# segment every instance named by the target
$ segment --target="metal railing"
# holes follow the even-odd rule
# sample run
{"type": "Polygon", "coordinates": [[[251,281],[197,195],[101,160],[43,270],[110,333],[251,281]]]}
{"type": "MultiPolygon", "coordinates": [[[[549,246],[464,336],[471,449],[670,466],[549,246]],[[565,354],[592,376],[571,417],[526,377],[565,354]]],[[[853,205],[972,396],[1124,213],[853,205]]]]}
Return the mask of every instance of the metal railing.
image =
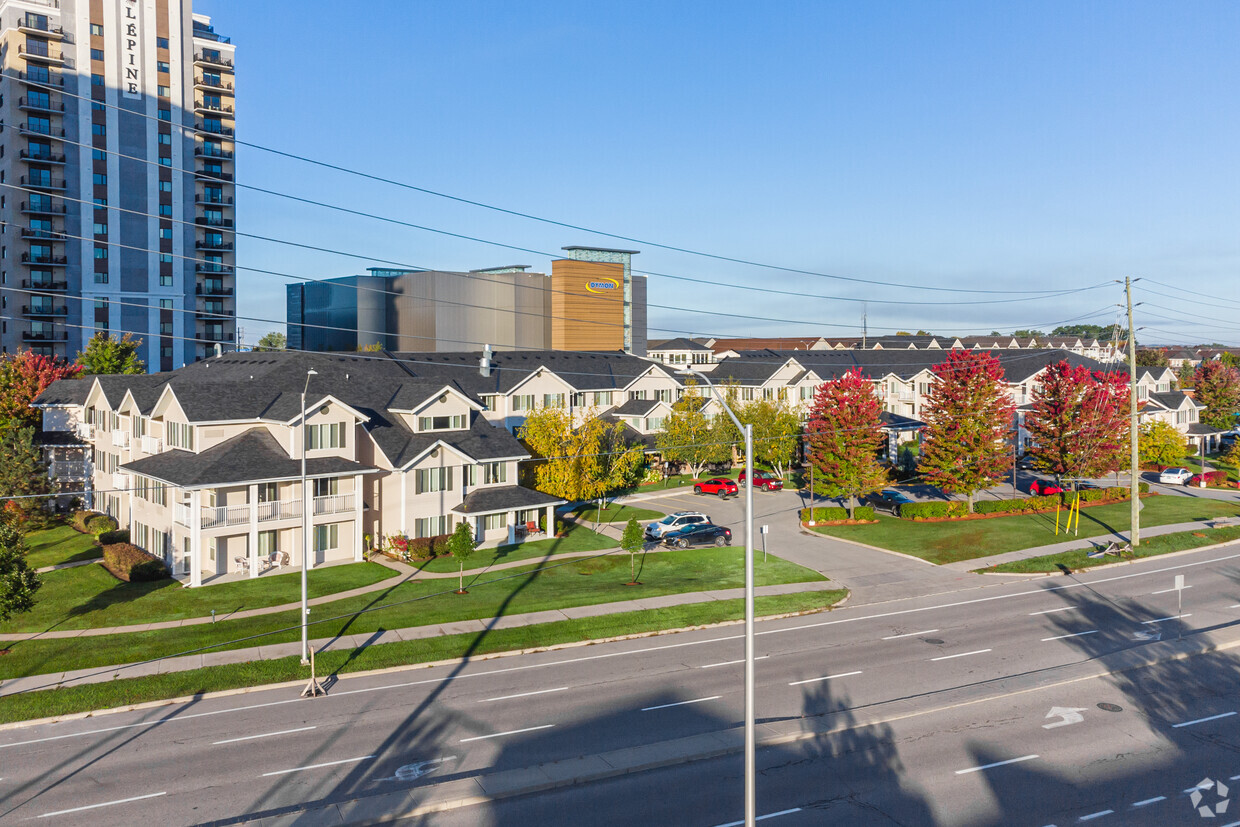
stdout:
{"type": "Polygon", "coordinates": [[[258,522],[264,522],[300,518],[302,511],[302,505],[301,500],[287,500],[283,501],[262,502],[258,504],[257,511],[258,522]]]}
{"type": "Polygon", "coordinates": [[[313,515],[317,516],[354,511],[354,494],[347,494],[318,497],[313,498],[313,515]]]}
{"type": "Polygon", "coordinates": [[[203,507],[201,515],[201,527],[205,529],[222,526],[246,525],[250,520],[250,508],[249,504],[231,506],[203,507]]]}

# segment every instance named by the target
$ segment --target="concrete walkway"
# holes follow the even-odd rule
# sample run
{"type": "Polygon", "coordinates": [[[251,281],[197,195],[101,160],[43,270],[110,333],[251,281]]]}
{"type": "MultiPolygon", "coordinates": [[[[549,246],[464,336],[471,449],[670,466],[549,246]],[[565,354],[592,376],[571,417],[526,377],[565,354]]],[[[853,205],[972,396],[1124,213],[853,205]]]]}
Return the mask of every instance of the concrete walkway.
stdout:
{"type": "MultiPolygon", "coordinates": [[[[510,615],[504,617],[461,621],[312,640],[311,645],[315,651],[349,650],[378,644],[423,639],[455,634],[484,634],[491,631],[573,619],[582,619],[639,610],[646,610],[741,598],[745,595],[742,588],[645,597],[632,600],[510,615]]],[[[109,666],[17,678],[0,682],[0,697],[26,691],[109,681],[118,678],[137,677],[191,670],[211,666],[264,660],[300,655],[300,642],[228,650],[218,650],[137,664],[109,666]]],[[[761,596],[816,592],[839,588],[839,584],[827,580],[756,587],[755,594],[761,596]]]]}
{"type": "MultiPolygon", "coordinates": [[[[1054,544],[1023,549],[1005,553],[940,565],[940,569],[958,572],[968,572],[995,565],[1082,549],[1091,549],[1096,545],[1105,545],[1114,540],[1128,543],[1130,538],[1127,533],[1114,532],[1086,538],[1077,538],[1054,544]]],[[[1212,529],[1203,521],[1191,522],[1148,527],[1142,527],[1141,534],[1143,538],[1180,532],[1197,530],[1208,535],[1212,529]]]]}
{"type": "Polygon", "coordinates": [[[93,564],[102,561],[102,556],[88,559],[39,568],[35,570],[35,573],[40,574],[59,570],[79,567],[93,564]]]}

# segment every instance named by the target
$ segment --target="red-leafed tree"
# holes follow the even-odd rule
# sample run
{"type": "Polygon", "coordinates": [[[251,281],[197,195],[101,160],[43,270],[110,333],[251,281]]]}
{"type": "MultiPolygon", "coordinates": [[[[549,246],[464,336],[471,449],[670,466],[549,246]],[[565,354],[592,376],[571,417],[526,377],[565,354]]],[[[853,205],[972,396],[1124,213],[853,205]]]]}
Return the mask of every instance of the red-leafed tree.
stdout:
{"type": "Polygon", "coordinates": [[[1015,409],[1004,381],[1004,369],[990,352],[955,350],[948,353],[946,361],[932,368],[933,376],[922,417],[927,422],[918,467],[930,483],[951,494],[964,494],[971,513],[975,493],[991,485],[1010,469],[1012,461],[1010,439],[1015,409]]]}
{"type": "Polygon", "coordinates": [[[1059,478],[1066,475],[1076,478],[1102,476],[1118,469],[1128,456],[1130,441],[1128,414],[1130,386],[1127,374],[1088,370],[1085,366],[1071,367],[1066,360],[1047,367],[1034,391],[1032,409],[1026,417],[1025,426],[1035,443],[1031,450],[1036,468],[1059,478]]]}
{"type": "Polygon", "coordinates": [[[883,442],[880,426],[881,404],[874,391],[874,384],[858,369],[852,369],[837,379],[823,383],[816,392],[805,431],[808,457],[814,468],[814,494],[846,498],[850,517],[854,514],[857,498],[883,487],[887,482],[886,471],[879,461],[878,452],[883,442]]]}
{"type": "Polygon", "coordinates": [[[30,351],[0,357],[0,429],[23,424],[37,426],[40,420],[37,411],[29,407],[35,398],[54,382],[64,378],[73,378],[81,372],[82,367],[60,358],[41,355],[30,351]]]}
{"type": "Polygon", "coordinates": [[[1201,416],[1201,421],[1208,426],[1219,429],[1228,429],[1234,427],[1235,413],[1240,410],[1240,375],[1235,368],[1227,365],[1220,361],[1209,360],[1201,363],[1194,372],[1193,377],[1194,396],[1199,403],[1207,407],[1201,416]]]}

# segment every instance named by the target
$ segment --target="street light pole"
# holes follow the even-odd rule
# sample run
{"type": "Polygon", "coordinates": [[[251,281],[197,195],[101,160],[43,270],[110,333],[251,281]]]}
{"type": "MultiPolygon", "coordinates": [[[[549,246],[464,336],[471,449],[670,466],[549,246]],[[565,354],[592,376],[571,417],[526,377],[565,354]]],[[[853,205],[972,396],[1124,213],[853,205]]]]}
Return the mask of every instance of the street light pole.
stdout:
{"type": "Polygon", "coordinates": [[[308,624],[308,559],[311,545],[309,535],[310,520],[309,513],[311,503],[307,487],[307,468],[306,461],[308,430],[306,424],[306,399],[310,378],[318,373],[313,369],[308,369],[306,382],[301,395],[301,448],[300,477],[302,501],[301,622],[301,664],[309,665],[308,624]]]}
{"type": "Polygon", "coordinates": [[[745,791],[744,812],[744,827],[754,827],[756,820],[756,760],[754,688],[755,684],[754,585],[753,500],[753,442],[751,425],[743,425],[716,388],[704,374],[689,368],[678,371],[683,375],[691,375],[704,382],[736,426],[744,434],[746,479],[745,486],[746,519],[745,530],[745,554],[744,558],[745,582],[744,611],[745,615],[744,672],[744,698],[745,702],[744,745],[745,759],[744,782],[745,791]]]}

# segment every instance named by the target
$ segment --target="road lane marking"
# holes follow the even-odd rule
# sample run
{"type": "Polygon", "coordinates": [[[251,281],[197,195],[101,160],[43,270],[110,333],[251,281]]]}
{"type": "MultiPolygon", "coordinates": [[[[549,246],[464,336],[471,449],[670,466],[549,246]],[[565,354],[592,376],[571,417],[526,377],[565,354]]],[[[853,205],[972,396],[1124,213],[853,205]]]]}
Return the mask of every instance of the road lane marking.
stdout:
{"type": "Polygon", "coordinates": [[[124,799],[77,807],[70,809],[40,814],[37,818],[52,817],[93,809],[138,801],[167,795],[166,791],[157,793],[142,795],[124,799]]]}
{"type": "Polygon", "coordinates": [[[1144,621],[1141,621],[1143,625],[1160,623],[1165,621],[1184,618],[1193,616],[1190,613],[1183,614],[1144,621]]]}
{"type": "MultiPolygon", "coordinates": [[[[740,664],[745,663],[744,658],[739,660],[733,660],[729,661],[704,665],[698,667],[704,669],[740,664]]],[[[754,658],[755,661],[769,658],[769,655],[765,656],[758,656],[754,658]]]]}
{"type": "Polygon", "coordinates": [[[1173,728],[1179,728],[1216,720],[1237,715],[1236,711],[1231,711],[1203,718],[1193,720],[1173,725],[1173,728]]]}
{"type": "Polygon", "coordinates": [[[566,691],[569,687],[560,687],[556,688],[539,690],[497,697],[479,700],[479,703],[483,703],[507,700],[544,694],[566,691]]]}
{"type": "Polygon", "coordinates": [[[328,762],[263,773],[260,777],[265,777],[292,773],[298,771],[309,770],[358,762],[374,758],[374,755],[366,755],[359,757],[328,762]]]}
{"type": "Polygon", "coordinates": [[[1240,775],[1235,775],[1237,776],[1233,776],[1228,779],[1229,780],[1235,781],[1236,780],[1240,780],[1240,775]]]}
{"type": "Polygon", "coordinates": [[[1088,631],[1045,638],[1040,640],[1044,642],[1093,634],[1098,632],[1100,630],[1091,630],[1088,631]]]}
{"type": "Polygon", "coordinates": [[[703,702],[720,699],[720,695],[701,698],[654,706],[640,709],[640,711],[650,711],[664,709],[678,706],[703,702]]]}
{"type": "Polygon", "coordinates": [[[1113,814],[1114,810],[1108,809],[1079,817],[1078,821],[1085,822],[1108,815],[1113,814]]]}
{"type": "Polygon", "coordinates": [[[821,677],[791,682],[787,685],[792,686],[825,681],[833,679],[863,674],[860,670],[850,672],[831,675],[821,677]]]}
{"type": "Polygon", "coordinates": [[[989,649],[978,650],[933,658],[930,660],[933,662],[956,658],[990,652],[993,650],[988,648],[989,649]]]}
{"type": "Polygon", "coordinates": [[[1038,754],[1032,754],[1024,756],[974,767],[955,771],[955,774],[960,775],[981,771],[993,768],[1039,758],[1038,754]]]}
{"type": "Polygon", "coordinates": [[[892,640],[901,638],[910,637],[941,631],[938,629],[931,629],[918,632],[894,635],[883,637],[882,640],[892,640]]]}
{"type": "Polygon", "coordinates": [[[480,736],[476,736],[459,740],[459,743],[465,743],[516,734],[546,729],[554,727],[553,724],[544,725],[496,733],[480,736]]]}
{"type": "Polygon", "coordinates": [[[213,742],[213,745],[221,745],[262,738],[307,731],[316,729],[316,726],[309,726],[300,728],[281,731],[263,734],[240,737],[213,742]]]}
{"type": "Polygon", "coordinates": [[[1229,606],[1227,607],[1229,608],[1240,608],[1240,604],[1234,604],[1229,606]]]}
{"type": "Polygon", "coordinates": [[[1066,606],[1035,612],[1029,613],[1029,616],[1041,615],[1078,609],[1080,607],[1072,606],[1066,606]]]}
{"type": "Polygon", "coordinates": [[[1166,796],[1157,796],[1157,797],[1147,799],[1137,802],[1135,802],[1130,806],[1135,807],[1140,807],[1166,800],[1166,796]]]}
{"type": "MultiPolygon", "coordinates": [[[[791,808],[782,811],[756,816],[755,821],[761,821],[785,815],[801,812],[801,808],[791,808]]],[[[745,820],[741,820],[718,825],[715,827],[741,827],[745,824],[745,820]]]]}
{"type": "MultiPolygon", "coordinates": [[[[1156,591],[1149,594],[1154,595],[1159,595],[1174,592],[1178,589],[1172,588],[1156,591]]],[[[1187,585],[1183,587],[1183,591],[1189,589],[1193,587],[1192,585],[1187,585]]]]}

